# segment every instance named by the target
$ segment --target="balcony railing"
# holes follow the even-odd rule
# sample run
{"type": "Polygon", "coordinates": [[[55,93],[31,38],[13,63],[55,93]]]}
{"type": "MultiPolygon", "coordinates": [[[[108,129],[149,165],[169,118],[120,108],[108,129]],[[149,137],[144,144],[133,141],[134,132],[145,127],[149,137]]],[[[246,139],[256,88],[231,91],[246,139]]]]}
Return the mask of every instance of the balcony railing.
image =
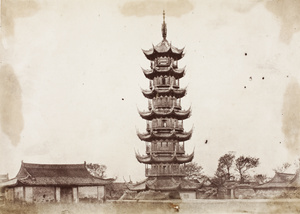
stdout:
{"type": "Polygon", "coordinates": [[[160,98],[160,97],[153,100],[152,105],[155,108],[170,108],[175,107],[173,108],[181,109],[181,101],[179,100],[172,99],[160,98]]]}
{"type": "Polygon", "coordinates": [[[172,61],[170,57],[161,57],[156,59],[155,60],[154,62],[155,66],[170,66],[170,65],[172,61]]]}
{"type": "Polygon", "coordinates": [[[169,86],[167,87],[173,86],[174,88],[178,88],[179,86],[179,80],[174,78],[175,77],[165,76],[158,76],[160,77],[155,77],[153,81],[154,88],[155,87],[164,87],[169,86]]]}
{"type": "Polygon", "coordinates": [[[165,144],[157,143],[151,143],[151,145],[146,146],[146,154],[150,154],[150,152],[156,154],[164,154],[166,153],[173,154],[176,149],[176,151],[177,154],[183,154],[185,153],[184,146],[182,145],[176,144],[176,146],[173,145],[175,144],[170,143],[166,146],[165,144]]]}
{"type": "Polygon", "coordinates": [[[184,176],[185,174],[183,170],[184,169],[180,169],[164,168],[166,169],[162,168],[156,169],[149,168],[147,169],[146,167],[145,174],[147,177],[156,176],[184,176]]]}
{"type": "Polygon", "coordinates": [[[165,131],[169,131],[175,129],[177,131],[183,131],[183,122],[179,120],[179,121],[166,120],[164,121],[160,119],[156,119],[158,120],[154,120],[151,122],[147,121],[147,125],[146,129],[148,132],[153,131],[160,131],[158,130],[165,131]]]}

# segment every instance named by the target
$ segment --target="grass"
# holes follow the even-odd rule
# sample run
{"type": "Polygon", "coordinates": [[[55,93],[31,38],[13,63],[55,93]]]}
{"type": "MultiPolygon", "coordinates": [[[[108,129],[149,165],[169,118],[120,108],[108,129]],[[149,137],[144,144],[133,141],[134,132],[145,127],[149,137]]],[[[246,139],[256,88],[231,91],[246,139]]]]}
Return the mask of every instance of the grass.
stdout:
{"type": "Polygon", "coordinates": [[[185,213],[189,214],[196,213],[300,213],[300,199],[262,200],[251,200],[245,199],[243,200],[202,200],[180,201],[163,201],[159,202],[155,201],[125,201],[107,202],[103,204],[95,203],[62,204],[62,203],[27,204],[17,203],[6,204],[0,207],[0,214],[49,214],[91,214],[106,213],[111,214],[128,213],[133,214],[137,213],[148,214],[153,213],[157,214],[166,213],[185,213]]]}

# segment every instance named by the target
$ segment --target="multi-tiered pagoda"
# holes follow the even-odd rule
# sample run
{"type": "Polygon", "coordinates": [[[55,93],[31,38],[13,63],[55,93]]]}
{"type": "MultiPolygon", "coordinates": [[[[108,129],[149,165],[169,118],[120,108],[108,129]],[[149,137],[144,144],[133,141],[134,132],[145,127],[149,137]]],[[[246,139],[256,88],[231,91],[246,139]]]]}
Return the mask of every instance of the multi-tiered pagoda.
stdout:
{"type": "Polygon", "coordinates": [[[176,190],[183,193],[187,193],[192,190],[194,191],[197,187],[195,184],[185,179],[184,164],[192,161],[194,154],[186,155],[185,152],[184,142],[190,139],[192,134],[192,129],[188,132],[184,131],[183,124],[183,120],[187,119],[191,113],[191,109],[183,110],[181,106],[181,99],[186,95],[186,88],[181,88],[179,81],[184,76],[185,68],[178,68],[178,61],[184,56],[183,49],[176,48],[167,41],[167,29],[165,21],[165,14],[163,14],[162,35],[163,39],[158,45],[154,46],[149,50],[143,50],[146,57],[150,62],[150,69],[143,69],[143,73],[149,80],[149,90],[142,90],[143,95],[148,99],[148,110],[139,112],[140,116],[147,121],[146,133],[138,133],[137,135],[141,140],[146,142],[146,155],[141,155],[136,152],[136,157],[139,162],[145,164],[145,174],[147,179],[140,183],[133,185],[130,189],[139,191],[146,190],[167,191],[176,190]]]}

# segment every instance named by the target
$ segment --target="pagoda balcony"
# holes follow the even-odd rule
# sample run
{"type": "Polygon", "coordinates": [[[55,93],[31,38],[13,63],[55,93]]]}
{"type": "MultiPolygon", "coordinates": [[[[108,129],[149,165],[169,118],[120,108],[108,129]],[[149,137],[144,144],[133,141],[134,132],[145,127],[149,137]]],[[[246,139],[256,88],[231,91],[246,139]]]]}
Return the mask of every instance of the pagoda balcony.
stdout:
{"type": "Polygon", "coordinates": [[[151,132],[158,133],[160,132],[165,133],[169,133],[173,130],[175,129],[175,131],[179,132],[183,132],[184,129],[182,128],[166,127],[159,127],[151,128],[153,127],[148,127],[147,126],[146,131],[150,133],[151,132]]]}
{"type": "Polygon", "coordinates": [[[176,154],[184,154],[185,152],[184,146],[182,145],[177,144],[175,147],[174,144],[170,143],[167,144],[167,145],[159,143],[151,143],[151,145],[146,146],[146,154],[150,155],[150,152],[156,154],[174,154],[175,148],[176,150],[176,154]]]}
{"type": "Polygon", "coordinates": [[[154,87],[171,87],[171,86],[175,88],[178,88],[179,86],[179,80],[174,77],[168,76],[157,76],[159,77],[154,77],[153,82],[154,87]]]}
{"type": "Polygon", "coordinates": [[[183,132],[184,128],[183,127],[183,122],[180,121],[176,123],[173,122],[155,123],[152,122],[151,125],[147,120],[147,126],[146,128],[147,132],[154,131],[169,132],[173,130],[177,131],[178,132],[183,132]]]}
{"type": "MultiPolygon", "coordinates": [[[[180,110],[182,109],[181,104],[181,103],[173,101],[174,100],[166,101],[162,101],[158,99],[159,100],[153,100],[153,106],[155,109],[160,108],[171,108],[173,107],[180,110]]],[[[168,111],[168,109],[165,110],[168,111]]]]}
{"type": "Polygon", "coordinates": [[[160,88],[168,88],[172,85],[170,84],[158,84],[156,85],[155,86],[155,87],[160,88]]]}
{"type": "Polygon", "coordinates": [[[185,176],[184,170],[183,169],[179,169],[175,170],[168,168],[164,168],[166,169],[162,168],[158,169],[146,168],[145,172],[145,176],[147,177],[151,177],[154,176],[152,177],[165,176],[185,176]]]}
{"type": "Polygon", "coordinates": [[[155,69],[159,72],[165,72],[171,69],[168,67],[155,67],[155,69]]]}
{"type": "Polygon", "coordinates": [[[179,84],[174,83],[176,84],[168,83],[157,83],[155,84],[156,83],[152,84],[155,86],[153,87],[162,88],[167,88],[172,87],[177,89],[178,87],[179,89],[179,84]]]}
{"type": "Polygon", "coordinates": [[[152,129],[153,131],[162,132],[169,132],[175,129],[175,131],[179,132],[183,132],[184,128],[182,127],[177,127],[171,126],[169,127],[153,127],[152,129]]]}
{"type": "Polygon", "coordinates": [[[157,67],[169,67],[171,65],[172,61],[170,57],[158,57],[160,58],[156,58],[154,61],[154,66],[157,67]]]}

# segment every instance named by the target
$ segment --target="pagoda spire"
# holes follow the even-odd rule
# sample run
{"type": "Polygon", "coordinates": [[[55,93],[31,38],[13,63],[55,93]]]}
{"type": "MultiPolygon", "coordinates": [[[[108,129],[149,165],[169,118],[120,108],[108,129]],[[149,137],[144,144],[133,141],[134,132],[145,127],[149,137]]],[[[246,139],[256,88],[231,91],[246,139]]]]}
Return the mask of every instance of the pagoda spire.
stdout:
{"type": "Polygon", "coordinates": [[[165,12],[163,9],[163,19],[162,30],[162,34],[163,40],[166,40],[167,34],[167,26],[165,22],[165,12]]]}

